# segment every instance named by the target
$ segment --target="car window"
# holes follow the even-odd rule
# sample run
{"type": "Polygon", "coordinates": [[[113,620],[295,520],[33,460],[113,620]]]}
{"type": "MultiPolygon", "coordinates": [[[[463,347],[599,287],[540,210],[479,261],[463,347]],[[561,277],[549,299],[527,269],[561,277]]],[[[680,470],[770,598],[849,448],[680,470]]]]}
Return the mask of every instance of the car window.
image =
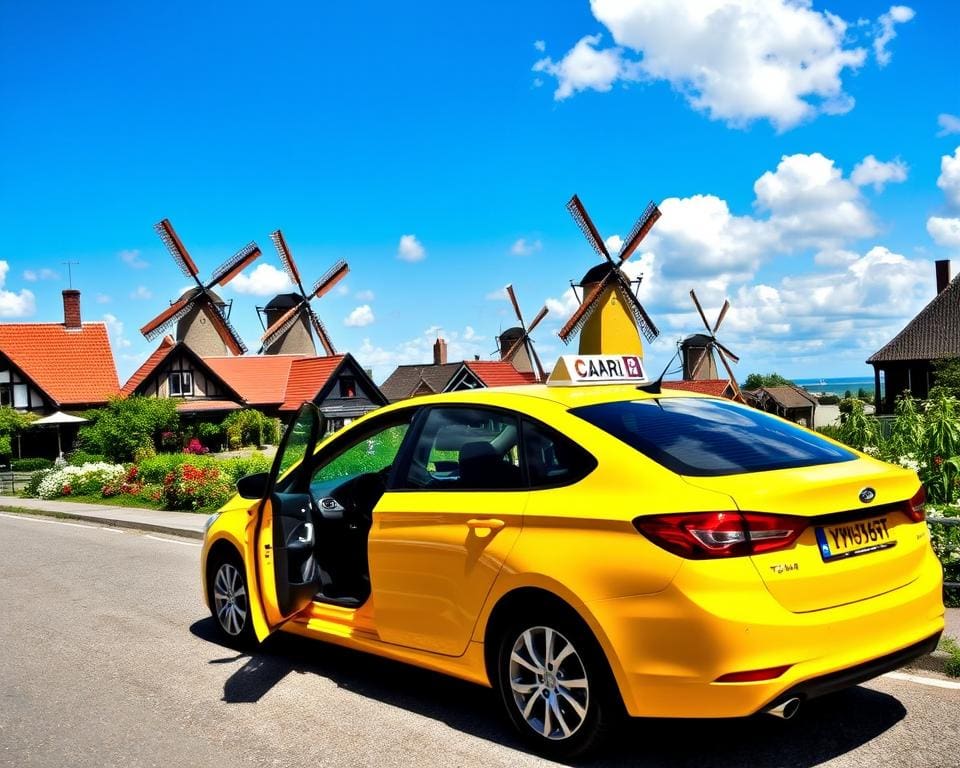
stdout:
{"type": "Polygon", "coordinates": [[[580,480],[596,468],[597,460],[580,446],[550,427],[528,419],[523,419],[523,445],[530,486],[535,489],[568,485],[580,480]]]}
{"type": "Polygon", "coordinates": [[[572,409],[571,413],[602,429],[669,469],[679,474],[697,476],[718,476],[843,462],[856,459],[854,454],[823,439],[815,434],[755,409],[728,401],[698,398],[661,398],[652,400],[610,402],[572,409]]]}
{"type": "Polygon", "coordinates": [[[401,416],[399,423],[395,419],[370,425],[370,428],[358,431],[355,435],[344,435],[344,441],[328,448],[334,449],[332,454],[325,451],[312,475],[311,488],[315,495],[327,495],[328,491],[355,477],[365,474],[382,472],[392,466],[408,429],[412,412],[401,416]]]}
{"type": "Polygon", "coordinates": [[[400,487],[412,489],[447,490],[511,490],[523,487],[518,448],[519,437],[518,422],[515,417],[501,412],[477,408],[451,407],[430,409],[413,450],[406,478],[399,483],[400,487]]]}

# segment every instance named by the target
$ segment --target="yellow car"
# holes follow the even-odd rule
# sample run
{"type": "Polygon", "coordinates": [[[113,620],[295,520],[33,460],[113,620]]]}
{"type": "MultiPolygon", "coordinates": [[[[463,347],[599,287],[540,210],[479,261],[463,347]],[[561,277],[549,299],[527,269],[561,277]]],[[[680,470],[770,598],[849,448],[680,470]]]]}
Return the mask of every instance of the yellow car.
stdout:
{"type": "Polygon", "coordinates": [[[272,472],[241,479],[236,497],[209,521],[201,558],[206,603],[229,641],[253,644],[279,629],[413,664],[497,689],[508,717],[533,748],[553,758],[570,758],[592,747],[619,717],[736,717],[765,712],[789,718],[805,700],[875,677],[933,649],[943,628],[942,573],[924,522],[924,493],[915,474],[868,457],[791,423],[731,401],[626,385],[563,387],[536,385],[422,397],[383,407],[324,440],[324,420],[314,406],[305,404],[283,438],[272,472]]]}

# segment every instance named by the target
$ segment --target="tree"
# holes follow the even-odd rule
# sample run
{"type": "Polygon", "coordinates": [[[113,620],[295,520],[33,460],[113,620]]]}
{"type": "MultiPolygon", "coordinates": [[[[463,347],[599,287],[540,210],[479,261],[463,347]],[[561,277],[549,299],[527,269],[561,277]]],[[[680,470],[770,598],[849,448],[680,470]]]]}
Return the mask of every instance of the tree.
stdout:
{"type": "Polygon", "coordinates": [[[942,387],[949,391],[950,395],[960,398],[960,358],[956,357],[933,361],[934,373],[934,384],[938,387],[942,387]]]}
{"type": "Polygon", "coordinates": [[[37,417],[33,414],[23,413],[8,406],[0,407],[0,456],[9,456],[13,453],[12,442],[13,436],[27,428],[37,417]]]}
{"type": "Polygon", "coordinates": [[[128,398],[114,397],[105,408],[90,410],[85,415],[92,423],[81,428],[78,435],[78,447],[89,452],[106,456],[115,461],[123,462],[132,460],[137,449],[154,448],[161,433],[165,431],[177,431],[179,420],[175,401],[171,399],[134,396],[128,398]]]}
{"type": "Polygon", "coordinates": [[[753,373],[748,375],[743,387],[745,389],[751,390],[763,387],[784,386],[793,385],[793,382],[775,372],[767,374],[753,373]]]}

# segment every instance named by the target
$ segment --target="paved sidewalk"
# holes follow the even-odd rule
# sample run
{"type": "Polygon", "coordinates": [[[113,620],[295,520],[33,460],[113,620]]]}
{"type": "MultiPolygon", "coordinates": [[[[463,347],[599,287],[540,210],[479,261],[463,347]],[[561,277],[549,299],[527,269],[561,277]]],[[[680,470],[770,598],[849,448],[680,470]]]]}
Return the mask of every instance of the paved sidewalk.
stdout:
{"type": "Polygon", "coordinates": [[[116,506],[18,497],[14,496],[0,496],[0,509],[13,510],[23,510],[31,512],[88,521],[109,525],[170,534],[200,539],[203,535],[204,524],[208,516],[204,514],[116,506]]]}

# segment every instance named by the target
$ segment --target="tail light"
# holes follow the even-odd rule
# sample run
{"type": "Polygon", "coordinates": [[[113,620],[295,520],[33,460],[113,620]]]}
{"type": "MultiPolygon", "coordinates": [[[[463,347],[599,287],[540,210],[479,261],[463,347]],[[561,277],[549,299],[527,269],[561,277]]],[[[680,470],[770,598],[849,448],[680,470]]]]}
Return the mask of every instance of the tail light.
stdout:
{"type": "Polygon", "coordinates": [[[633,522],[638,531],[655,544],[672,553],[688,559],[704,559],[745,556],[784,549],[792,545],[807,526],[807,519],[791,516],[749,512],[708,512],[700,513],[659,515],[638,517],[633,522]]]}
{"type": "Polygon", "coordinates": [[[904,503],[904,510],[908,517],[914,522],[924,522],[926,518],[926,513],[925,509],[926,501],[926,495],[925,488],[921,485],[916,494],[910,499],[904,503]]]}

